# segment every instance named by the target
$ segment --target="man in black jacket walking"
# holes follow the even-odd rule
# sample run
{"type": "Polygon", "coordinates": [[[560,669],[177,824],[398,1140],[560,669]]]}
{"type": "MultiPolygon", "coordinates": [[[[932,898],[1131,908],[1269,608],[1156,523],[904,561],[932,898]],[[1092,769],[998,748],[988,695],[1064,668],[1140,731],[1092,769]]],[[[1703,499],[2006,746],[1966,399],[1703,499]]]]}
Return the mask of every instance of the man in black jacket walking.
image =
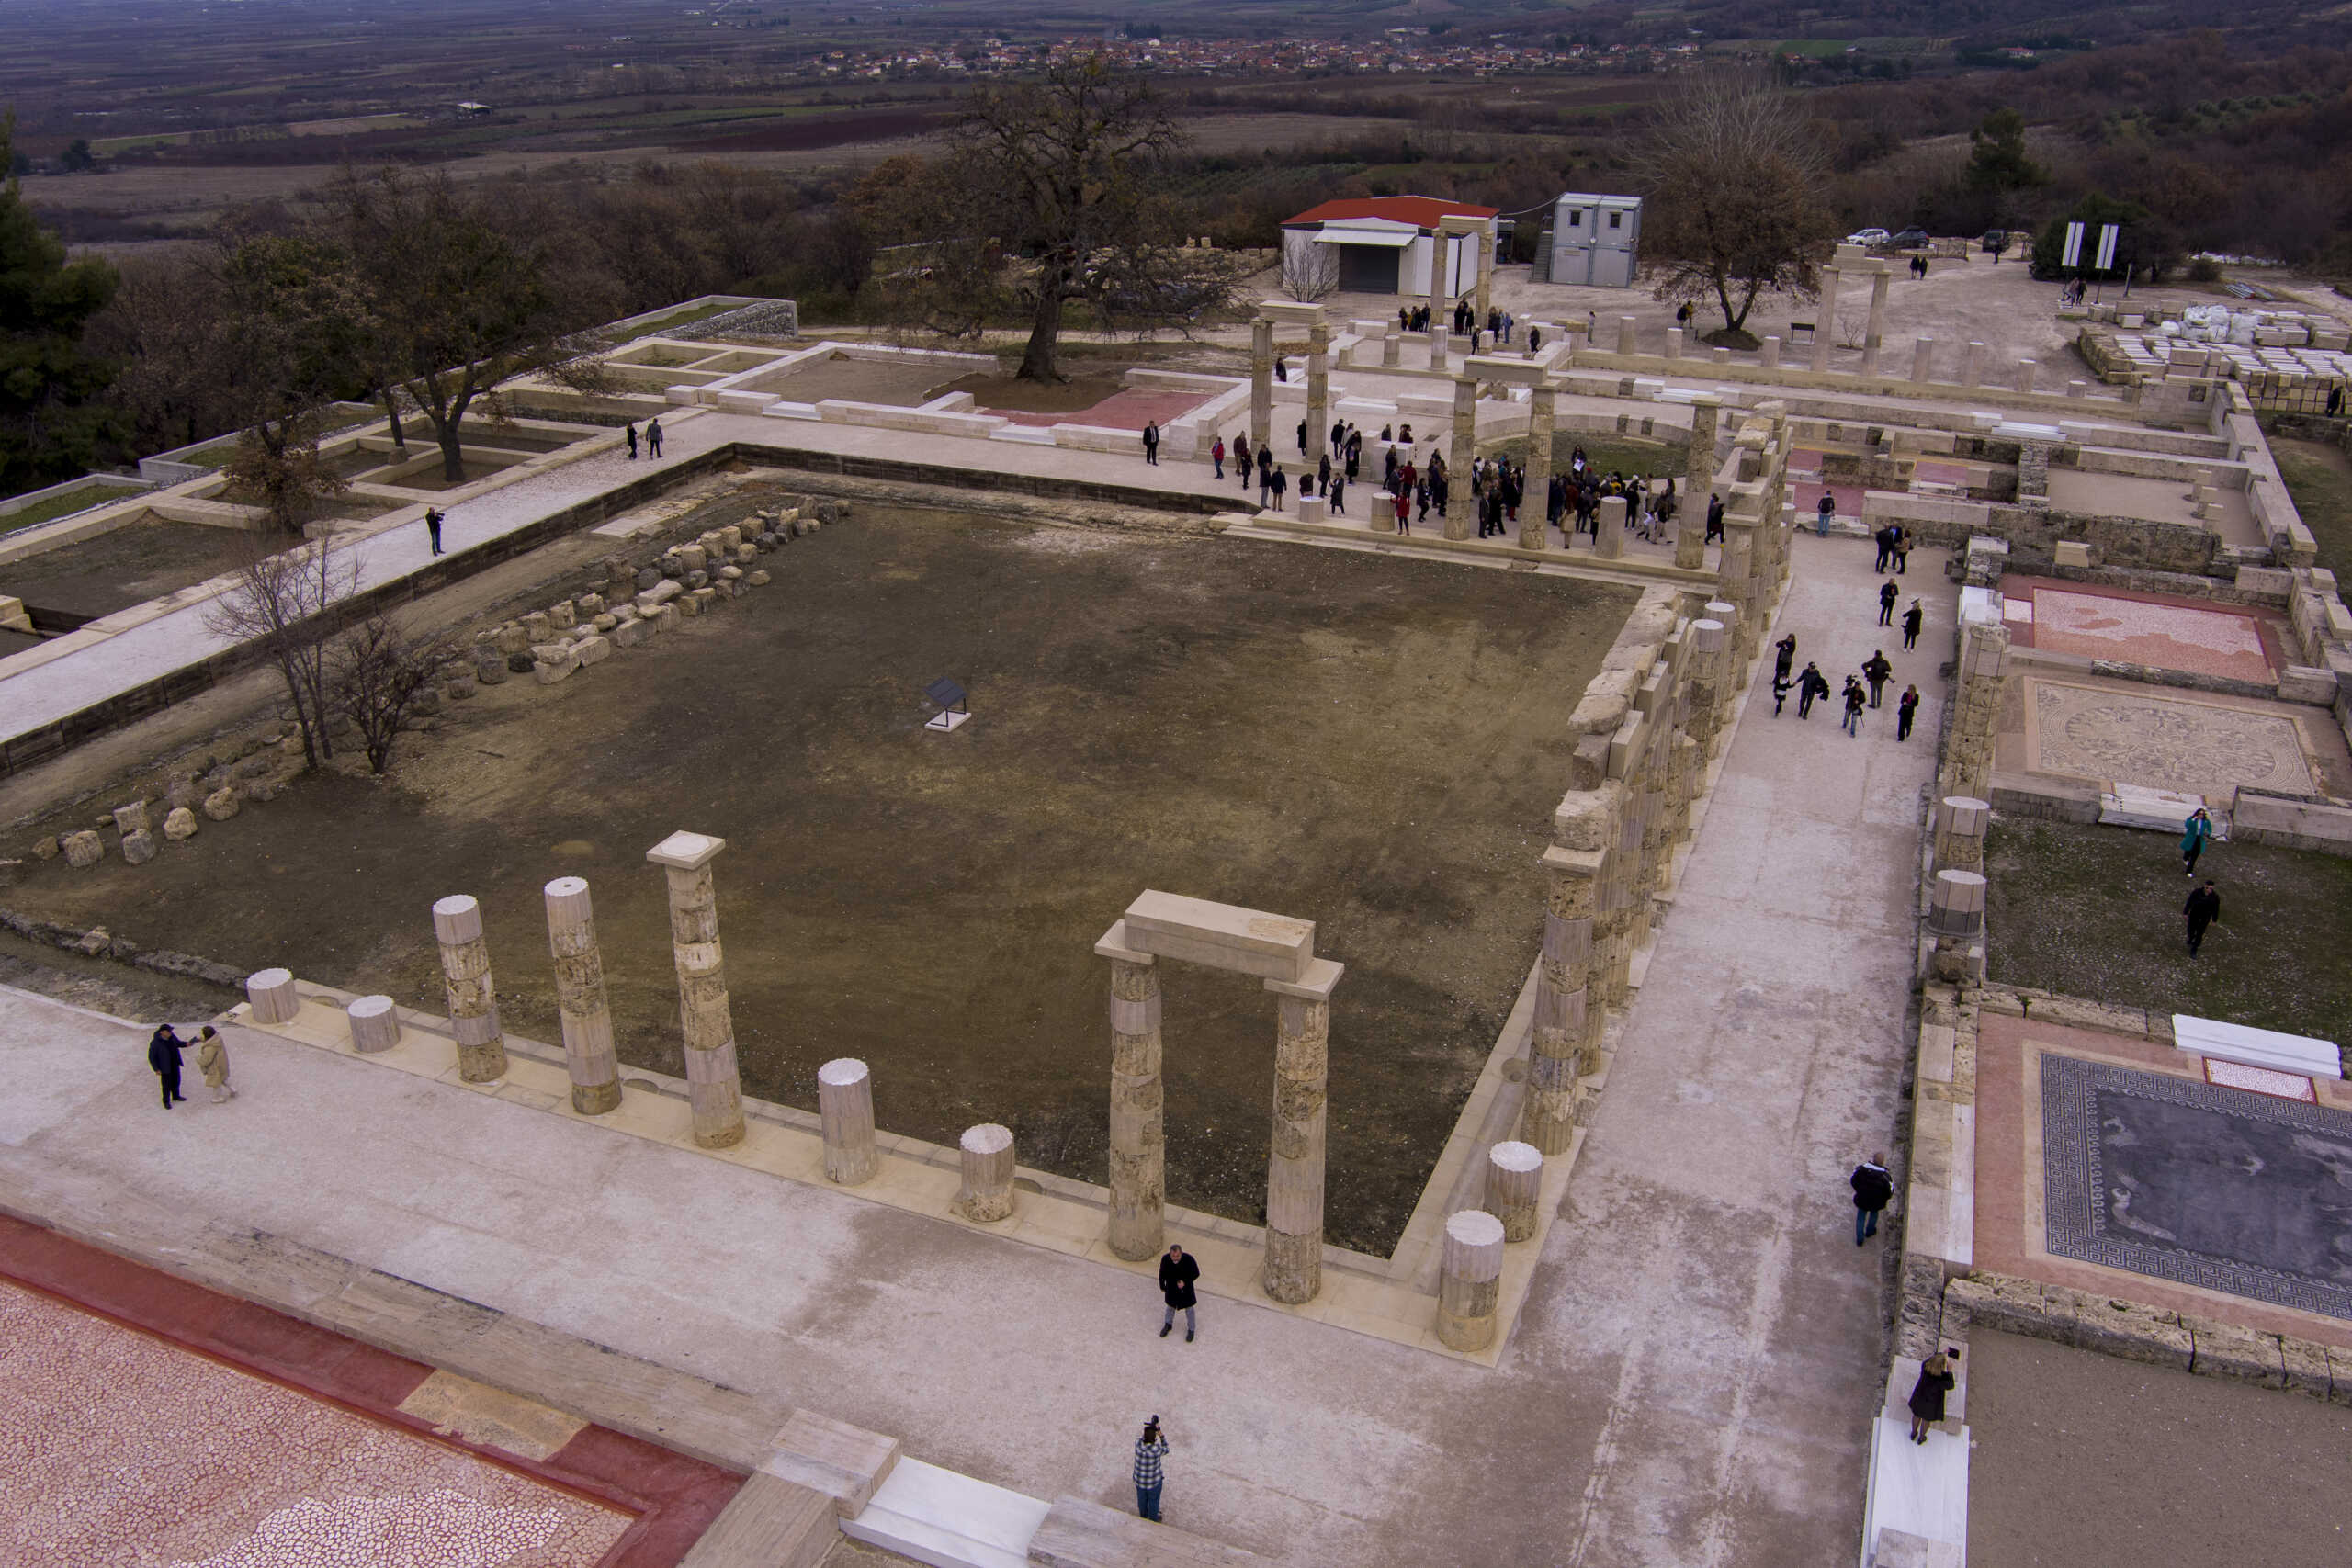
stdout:
{"type": "Polygon", "coordinates": [[[2212,880],[2209,879],[2189,895],[2184,908],[2187,923],[2187,942],[2188,953],[2193,958],[2198,954],[2209,926],[2219,918],[2221,898],[2212,880]]]}
{"type": "Polygon", "coordinates": [[[1172,1329],[1175,1313],[1180,1308],[1184,1312],[1186,1323],[1185,1339],[1189,1343],[1194,1340],[1196,1329],[1196,1297],[1193,1286],[1200,1274],[1199,1264],[1178,1245],[1170,1245],[1159,1265],[1159,1277],[1166,1309],[1159,1337],[1166,1337],[1172,1329]]]}
{"type": "Polygon", "coordinates": [[[1873,1154],[1870,1160],[1856,1167],[1849,1179],[1856,1212],[1856,1243],[1858,1247],[1877,1232],[1880,1214],[1890,1201],[1894,1190],[1890,1170],[1883,1165],[1883,1155],[1873,1154]]]}

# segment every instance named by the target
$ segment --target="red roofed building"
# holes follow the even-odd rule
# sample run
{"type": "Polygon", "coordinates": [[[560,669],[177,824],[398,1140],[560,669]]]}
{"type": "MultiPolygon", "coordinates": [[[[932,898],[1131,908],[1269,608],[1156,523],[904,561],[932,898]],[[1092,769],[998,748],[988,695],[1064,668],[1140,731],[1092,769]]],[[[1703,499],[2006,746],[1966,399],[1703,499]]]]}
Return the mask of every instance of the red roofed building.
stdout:
{"type": "MultiPolygon", "coordinates": [[[[1430,292],[1431,255],[1440,249],[1440,224],[1446,219],[1492,221],[1498,209],[1420,196],[1333,199],[1289,218],[1283,224],[1284,270],[1305,276],[1335,264],[1338,291],[1426,297],[1430,292]]],[[[1444,295],[1457,299],[1474,291],[1482,269],[1490,264],[1490,248],[1475,234],[1443,236],[1444,295]]]]}

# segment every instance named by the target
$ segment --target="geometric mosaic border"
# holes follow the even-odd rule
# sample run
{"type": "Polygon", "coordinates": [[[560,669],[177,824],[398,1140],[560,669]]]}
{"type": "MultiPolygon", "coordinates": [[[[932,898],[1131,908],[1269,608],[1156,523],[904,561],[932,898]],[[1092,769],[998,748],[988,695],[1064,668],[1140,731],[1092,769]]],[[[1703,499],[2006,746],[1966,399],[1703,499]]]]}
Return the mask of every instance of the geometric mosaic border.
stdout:
{"type": "Polygon", "coordinates": [[[2352,1288],[2189,1249],[2111,1234],[2109,1230],[2100,1134],[2102,1097],[2135,1098],[2181,1105],[2318,1132],[2332,1138],[2352,1141],[2352,1113],[2106,1063],[2045,1054],[2041,1058],[2047,1251],[2052,1254],[2334,1317],[2352,1319],[2352,1288]]]}

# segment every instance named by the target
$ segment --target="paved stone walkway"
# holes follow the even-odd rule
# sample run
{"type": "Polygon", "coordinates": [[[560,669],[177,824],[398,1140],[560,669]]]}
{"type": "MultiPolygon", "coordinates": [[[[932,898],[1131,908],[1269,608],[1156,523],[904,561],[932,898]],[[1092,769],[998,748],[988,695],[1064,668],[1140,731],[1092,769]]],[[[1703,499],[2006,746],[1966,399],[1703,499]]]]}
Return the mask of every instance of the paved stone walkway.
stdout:
{"type": "MultiPolygon", "coordinates": [[[[1864,1438],[1883,1357],[1879,1255],[1854,1252],[1843,1176],[1855,1156],[1894,1144],[1909,958],[1917,791],[1930,773],[1937,701],[1907,748],[1894,745],[1891,708],[1849,740],[1830,716],[1770,717],[1769,692],[1741,723],[1589,1138],[1513,1344],[1494,1372],[1246,1305],[1211,1302],[1199,1344],[1157,1337],[1157,1292],[1125,1273],[542,1113],[490,1095],[252,1035],[237,1043],[237,1101],[160,1109],[139,1029],[16,992],[0,992],[0,1204],[36,1195],[102,1214],[114,1193],[295,1240],[628,1352],[903,1438],[910,1455],[1044,1498],[1068,1492],[1125,1506],[1128,1438],[1148,1413],[1170,1427],[1169,1521],[1281,1559],[1417,1568],[1431,1563],[1819,1566],[1851,1560],[1859,1536],[1864,1438]]],[[[1834,677],[1879,646],[1866,544],[1801,539],[1788,622],[1834,677]]],[[[1898,668],[1930,672],[1949,643],[1952,595],[1924,552],[1910,578],[1932,611],[1925,650],[1898,668]]]]}

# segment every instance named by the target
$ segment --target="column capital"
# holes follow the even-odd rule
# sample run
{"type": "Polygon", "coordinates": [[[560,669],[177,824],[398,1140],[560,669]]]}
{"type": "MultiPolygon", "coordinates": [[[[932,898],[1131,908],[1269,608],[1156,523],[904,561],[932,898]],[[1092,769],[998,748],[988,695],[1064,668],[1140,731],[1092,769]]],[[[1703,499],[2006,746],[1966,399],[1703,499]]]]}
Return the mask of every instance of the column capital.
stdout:
{"type": "Polygon", "coordinates": [[[679,870],[697,870],[709,863],[726,846],[725,839],[679,829],[647,852],[646,859],[650,863],[679,870]]]}

